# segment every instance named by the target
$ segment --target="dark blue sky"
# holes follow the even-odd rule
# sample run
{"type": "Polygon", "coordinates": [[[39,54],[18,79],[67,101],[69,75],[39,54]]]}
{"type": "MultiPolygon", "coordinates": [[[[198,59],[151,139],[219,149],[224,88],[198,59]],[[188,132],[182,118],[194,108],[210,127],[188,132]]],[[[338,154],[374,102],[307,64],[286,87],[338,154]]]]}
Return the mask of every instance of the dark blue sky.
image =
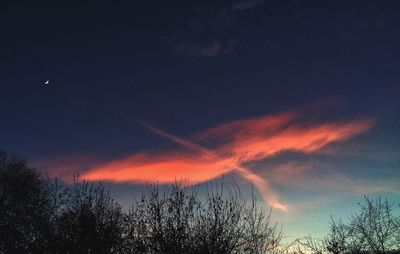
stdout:
{"type": "MultiPolygon", "coordinates": [[[[161,1],[147,0],[122,2],[102,1],[6,1],[0,9],[0,148],[23,155],[34,161],[69,156],[93,156],[103,162],[150,149],[163,149],[171,145],[169,141],[151,133],[135,121],[142,120],[180,137],[187,137],[222,123],[296,109],[320,101],[331,101],[334,109],[318,117],[318,121],[364,118],[373,118],[376,123],[368,135],[359,137],[346,143],[348,154],[332,158],[313,157],[305,163],[313,168],[321,165],[322,161],[331,167],[356,167],[346,176],[350,179],[384,175],[386,179],[399,176],[400,110],[400,14],[400,0],[360,0],[326,1],[314,0],[161,1]],[[384,168],[385,172],[375,173],[375,168],[384,168]],[[44,80],[50,80],[50,86],[43,85],[44,80]],[[369,168],[365,174],[360,168],[369,168]]],[[[274,158],[283,164],[299,159],[274,158]]],[[[278,184],[276,188],[282,193],[291,192],[278,184]]],[[[282,194],[286,201],[292,200],[293,196],[282,194]]],[[[392,189],[395,194],[399,184],[395,182],[392,189]]],[[[303,196],[314,195],[307,190],[303,196]]]]}
{"type": "Polygon", "coordinates": [[[398,1],[248,1],[132,1],[128,3],[94,2],[77,3],[71,2],[27,2],[9,1],[1,11],[1,76],[2,140],[5,148],[36,156],[59,152],[100,149],[118,146],[122,149],[136,149],[131,143],[148,144],[149,140],[128,118],[142,118],[178,134],[187,134],[223,121],[273,112],[328,97],[339,97],[350,101],[349,111],[365,111],[374,110],[391,111],[398,107],[400,44],[398,12],[400,8],[398,1]],[[51,87],[42,87],[42,81],[51,80],[51,87]]]}

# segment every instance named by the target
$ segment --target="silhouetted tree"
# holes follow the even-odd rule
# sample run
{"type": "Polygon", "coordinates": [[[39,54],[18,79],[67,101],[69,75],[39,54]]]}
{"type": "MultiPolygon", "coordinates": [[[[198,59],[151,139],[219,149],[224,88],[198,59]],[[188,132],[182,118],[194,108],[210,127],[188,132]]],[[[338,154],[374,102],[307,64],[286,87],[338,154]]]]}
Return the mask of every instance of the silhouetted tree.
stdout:
{"type": "Polygon", "coordinates": [[[195,193],[187,193],[187,188],[176,184],[167,191],[161,194],[157,185],[150,186],[147,195],[142,195],[141,199],[134,204],[128,215],[125,230],[125,242],[128,253],[195,253],[195,236],[194,232],[196,224],[196,214],[199,210],[199,202],[196,197],[195,193]]]}
{"type": "Polygon", "coordinates": [[[318,254],[322,253],[343,254],[374,253],[374,254],[391,253],[400,253],[400,216],[393,211],[394,204],[379,197],[374,200],[364,195],[364,203],[359,203],[360,209],[358,213],[351,215],[348,222],[344,223],[340,220],[331,219],[330,227],[330,231],[323,241],[317,241],[309,237],[297,241],[299,244],[295,253],[311,253],[318,254]]]}
{"type": "Polygon", "coordinates": [[[25,160],[0,152],[0,253],[72,253],[76,254],[99,253],[155,253],[176,254],[180,253],[195,254],[224,254],[247,253],[256,254],[276,251],[281,238],[281,230],[270,221],[271,212],[258,207],[253,191],[250,202],[245,200],[237,184],[218,188],[209,188],[206,196],[200,198],[195,190],[184,185],[176,184],[161,193],[157,185],[150,186],[148,193],[135,202],[128,214],[122,213],[121,208],[110,196],[102,184],[97,185],[81,182],[76,178],[72,185],[60,185],[56,180],[43,179],[34,168],[28,166],[25,160]]]}
{"type": "MultiPolygon", "coordinates": [[[[335,254],[341,254],[349,252],[358,252],[359,248],[358,249],[357,247],[358,251],[353,247],[349,247],[349,242],[351,235],[349,235],[349,231],[348,226],[342,223],[341,220],[336,221],[332,218],[331,217],[330,230],[329,234],[325,237],[324,242],[325,249],[330,253],[335,254]]],[[[358,246],[360,245],[355,245],[358,246]]]]}
{"type": "Polygon", "coordinates": [[[263,253],[276,247],[280,241],[281,236],[276,224],[271,223],[269,214],[262,209],[258,209],[254,199],[249,207],[237,187],[229,188],[225,195],[222,188],[217,191],[210,189],[206,197],[202,199],[197,196],[196,191],[189,192],[187,187],[176,184],[161,195],[157,186],[150,187],[148,195],[143,195],[141,199],[134,204],[128,216],[124,234],[125,242],[125,253],[209,253],[263,253]]]}
{"type": "Polygon", "coordinates": [[[271,223],[271,215],[272,209],[270,209],[268,213],[265,208],[261,208],[257,205],[256,200],[257,200],[253,190],[251,194],[250,205],[246,206],[244,210],[244,216],[243,220],[244,224],[244,229],[242,243],[242,253],[256,254],[269,253],[273,252],[278,249],[282,236],[282,232],[281,228],[279,228],[277,223],[271,223]]]}
{"type": "Polygon", "coordinates": [[[76,180],[72,187],[68,189],[65,197],[64,195],[65,202],[59,209],[55,224],[56,228],[55,233],[54,250],[58,253],[118,253],[119,249],[122,244],[122,231],[123,215],[120,207],[110,196],[105,190],[103,185],[95,185],[84,182],[79,182],[76,180]]]}
{"type": "Polygon", "coordinates": [[[314,239],[310,236],[309,236],[298,239],[296,241],[298,244],[295,253],[306,254],[304,253],[321,254],[325,252],[324,244],[314,239]]]}
{"type": "Polygon", "coordinates": [[[199,252],[197,253],[237,253],[240,251],[244,238],[244,228],[245,226],[243,213],[245,206],[245,202],[239,189],[236,185],[230,186],[225,190],[223,184],[219,189],[210,187],[206,199],[206,205],[199,208],[196,229],[196,248],[199,252]]]}
{"type": "Polygon", "coordinates": [[[380,198],[372,199],[366,196],[364,197],[365,203],[360,204],[360,212],[351,216],[348,224],[344,224],[340,220],[336,221],[332,219],[330,228],[330,232],[323,242],[327,251],[328,252],[333,254],[346,253],[386,253],[400,250],[400,217],[395,215],[393,211],[393,206],[394,204],[380,198]]]}
{"type": "Polygon", "coordinates": [[[355,232],[350,225],[345,224],[340,220],[335,221],[332,217],[330,225],[330,230],[329,234],[325,237],[324,241],[324,245],[325,249],[328,253],[336,254],[353,253],[360,253],[366,250],[365,246],[365,242],[364,238],[357,234],[355,232]]]}
{"type": "Polygon", "coordinates": [[[40,178],[40,174],[33,168],[27,165],[25,160],[15,156],[10,155],[4,152],[0,151],[0,253],[46,253],[48,249],[51,240],[52,230],[51,218],[53,217],[53,208],[49,185],[40,178]]]}
{"type": "Polygon", "coordinates": [[[382,200],[381,198],[371,199],[365,196],[365,204],[360,204],[361,211],[360,213],[352,216],[350,225],[350,234],[355,236],[364,243],[364,247],[365,249],[374,253],[384,253],[396,250],[400,250],[400,242],[398,241],[400,233],[399,221],[399,217],[396,217],[393,211],[393,206],[394,204],[386,200],[382,200]]]}

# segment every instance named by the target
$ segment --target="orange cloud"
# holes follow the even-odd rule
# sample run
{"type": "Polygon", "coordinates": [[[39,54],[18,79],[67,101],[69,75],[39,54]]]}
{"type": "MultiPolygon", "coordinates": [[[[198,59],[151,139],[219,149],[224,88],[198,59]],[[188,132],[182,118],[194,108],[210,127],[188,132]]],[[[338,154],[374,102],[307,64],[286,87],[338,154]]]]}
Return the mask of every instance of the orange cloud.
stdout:
{"type": "Polygon", "coordinates": [[[164,184],[172,183],[178,180],[184,180],[192,184],[201,183],[231,172],[236,172],[247,180],[251,180],[263,196],[267,203],[281,210],[287,210],[287,206],[279,201],[279,196],[271,187],[267,179],[261,178],[242,165],[246,163],[264,159],[286,151],[294,151],[306,153],[315,153],[325,146],[333,142],[342,141],[364,132],[372,126],[372,120],[358,120],[336,123],[311,123],[306,121],[304,113],[294,111],[270,116],[266,116],[229,122],[204,131],[194,136],[194,142],[173,135],[144,123],[140,123],[151,131],[182,146],[184,150],[169,150],[156,153],[144,152],[97,166],[92,168],[82,175],[84,179],[92,181],[101,180],[119,183],[123,182],[142,183],[157,181],[164,184]]]}

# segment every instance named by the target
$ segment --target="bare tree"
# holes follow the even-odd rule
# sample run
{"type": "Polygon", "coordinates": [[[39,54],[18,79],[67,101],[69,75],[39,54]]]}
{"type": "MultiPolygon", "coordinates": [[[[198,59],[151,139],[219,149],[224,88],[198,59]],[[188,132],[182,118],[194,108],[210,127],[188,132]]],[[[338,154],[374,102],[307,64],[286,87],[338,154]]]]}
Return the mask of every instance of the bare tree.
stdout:
{"type": "Polygon", "coordinates": [[[361,241],[364,243],[366,249],[375,253],[385,253],[389,251],[399,250],[400,244],[398,238],[400,233],[399,222],[399,218],[396,218],[393,212],[393,207],[394,203],[392,203],[387,200],[383,200],[380,198],[372,199],[366,196],[365,197],[365,204],[360,204],[361,212],[358,214],[352,216],[350,226],[350,233],[356,236],[361,241]]]}
{"type": "Polygon", "coordinates": [[[372,199],[364,195],[364,204],[359,204],[360,208],[360,212],[351,216],[348,224],[344,224],[340,220],[336,221],[332,219],[330,228],[330,232],[324,241],[324,245],[327,252],[334,254],[347,253],[375,253],[377,254],[400,250],[400,218],[396,216],[393,210],[394,203],[388,201],[381,198],[372,199]]]}
{"type": "Polygon", "coordinates": [[[302,253],[300,254],[307,253],[320,254],[324,253],[324,246],[322,242],[317,240],[316,240],[310,236],[305,236],[307,237],[300,238],[295,241],[299,244],[297,244],[295,253],[302,253]]]}
{"type": "Polygon", "coordinates": [[[253,188],[251,194],[250,204],[245,207],[244,212],[244,216],[243,221],[244,225],[243,230],[243,240],[242,252],[245,253],[254,254],[269,253],[274,252],[278,249],[280,242],[282,238],[282,229],[278,227],[278,223],[272,223],[271,220],[272,207],[268,212],[264,207],[260,207],[257,204],[257,198],[254,192],[253,188]]]}
{"type": "Polygon", "coordinates": [[[331,217],[330,231],[323,241],[323,245],[325,249],[328,253],[336,254],[353,253],[360,253],[364,248],[364,239],[359,237],[355,232],[352,227],[343,223],[341,220],[335,220],[331,217]]]}
{"type": "Polygon", "coordinates": [[[198,253],[237,253],[240,248],[244,232],[243,227],[243,214],[245,203],[241,193],[237,185],[234,184],[225,188],[222,184],[219,189],[217,188],[209,187],[206,199],[206,205],[202,206],[197,217],[196,246],[198,253]]]}

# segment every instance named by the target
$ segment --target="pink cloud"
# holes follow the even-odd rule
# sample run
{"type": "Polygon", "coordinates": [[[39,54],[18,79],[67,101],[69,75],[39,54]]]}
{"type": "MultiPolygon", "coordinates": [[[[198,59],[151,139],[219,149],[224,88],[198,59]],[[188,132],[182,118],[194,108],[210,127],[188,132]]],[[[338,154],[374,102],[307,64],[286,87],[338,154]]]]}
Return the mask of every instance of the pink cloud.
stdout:
{"type": "Polygon", "coordinates": [[[372,125],[372,121],[368,119],[329,123],[318,123],[307,121],[304,112],[291,111],[270,116],[264,116],[248,119],[243,119],[230,122],[205,130],[195,135],[195,142],[181,138],[146,124],[141,124],[151,131],[180,145],[185,149],[169,150],[152,153],[144,151],[127,157],[98,165],[82,174],[83,178],[92,181],[102,180],[115,182],[144,183],[156,181],[163,184],[173,183],[177,180],[187,180],[191,185],[207,181],[228,173],[236,172],[246,179],[252,181],[268,203],[281,210],[286,210],[287,206],[279,200],[279,196],[272,188],[266,178],[262,178],[243,166],[244,163],[265,159],[286,151],[293,151],[305,153],[315,153],[327,145],[334,142],[343,141],[368,130],[372,125]],[[208,144],[209,148],[201,144],[208,144]]]}

